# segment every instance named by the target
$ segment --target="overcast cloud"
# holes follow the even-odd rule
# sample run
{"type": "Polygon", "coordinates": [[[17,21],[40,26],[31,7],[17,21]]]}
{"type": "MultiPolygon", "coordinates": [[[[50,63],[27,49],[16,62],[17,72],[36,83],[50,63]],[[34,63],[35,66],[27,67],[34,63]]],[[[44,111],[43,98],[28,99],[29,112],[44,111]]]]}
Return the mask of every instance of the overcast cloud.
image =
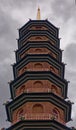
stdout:
{"type": "Polygon", "coordinates": [[[63,61],[67,63],[67,65],[65,71],[65,78],[70,81],[68,93],[69,100],[70,98],[74,103],[72,111],[72,117],[73,121],[69,122],[68,125],[76,127],[76,83],[76,9],[75,0],[0,0],[0,127],[7,127],[11,124],[7,122],[6,121],[7,117],[6,115],[4,106],[2,105],[4,101],[8,100],[10,99],[10,95],[8,83],[9,80],[13,79],[13,76],[11,64],[13,64],[15,61],[15,56],[13,51],[16,49],[17,49],[17,43],[16,38],[18,38],[18,33],[17,29],[24,25],[29,19],[29,18],[34,19],[36,19],[37,7],[40,6],[42,19],[44,19],[48,18],[49,21],[56,26],[60,28],[61,48],[63,51],[64,49],[63,56],[63,61]]]}

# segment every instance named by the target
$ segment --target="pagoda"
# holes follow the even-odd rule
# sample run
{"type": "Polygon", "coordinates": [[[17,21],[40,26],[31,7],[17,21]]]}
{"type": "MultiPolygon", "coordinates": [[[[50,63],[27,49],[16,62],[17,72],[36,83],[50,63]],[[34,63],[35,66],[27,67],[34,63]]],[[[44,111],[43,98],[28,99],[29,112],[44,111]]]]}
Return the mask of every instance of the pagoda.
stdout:
{"type": "Polygon", "coordinates": [[[40,10],[38,7],[37,20],[31,20],[31,19],[22,27],[19,30],[18,48],[15,53],[16,55],[16,62],[17,63],[13,64],[13,68],[14,80],[9,83],[12,101],[6,103],[6,107],[7,119],[10,123],[11,121],[11,126],[5,130],[72,130],[72,128],[67,127],[65,124],[71,120],[71,107],[72,105],[70,101],[66,101],[67,97],[68,83],[68,81],[64,79],[65,68],[65,64],[62,61],[62,51],[60,48],[59,29],[56,27],[46,19],[47,20],[41,20],[40,17],[40,10]]]}

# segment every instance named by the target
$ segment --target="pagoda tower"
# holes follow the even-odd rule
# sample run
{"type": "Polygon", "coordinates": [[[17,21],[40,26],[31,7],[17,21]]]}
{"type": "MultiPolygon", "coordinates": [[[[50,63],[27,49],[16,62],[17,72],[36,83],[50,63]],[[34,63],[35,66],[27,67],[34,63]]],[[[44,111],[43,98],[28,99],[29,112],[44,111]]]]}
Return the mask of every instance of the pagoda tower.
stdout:
{"type": "Polygon", "coordinates": [[[17,49],[15,53],[16,55],[16,62],[13,66],[14,80],[9,83],[12,101],[6,103],[6,107],[7,119],[10,123],[11,121],[11,126],[5,130],[72,130],[66,126],[66,123],[70,121],[71,119],[71,103],[72,102],[64,100],[67,98],[68,82],[64,79],[65,65],[62,61],[62,51],[60,48],[59,29],[47,20],[41,20],[40,17],[40,9],[38,8],[37,20],[29,20],[24,26],[19,29],[18,50],[17,49]]]}

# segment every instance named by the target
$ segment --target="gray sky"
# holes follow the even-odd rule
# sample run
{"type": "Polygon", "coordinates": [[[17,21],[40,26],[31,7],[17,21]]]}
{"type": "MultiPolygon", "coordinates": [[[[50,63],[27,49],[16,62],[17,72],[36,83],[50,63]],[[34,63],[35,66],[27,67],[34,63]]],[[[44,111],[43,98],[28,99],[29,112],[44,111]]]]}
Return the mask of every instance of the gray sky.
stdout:
{"type": "Polygon", "coordinates": [[[29,18],[34,19],[36,19],[36,15],[38,6],[40,6],[41,10],[41,15],[42,19],[44,19],[48,18],[49,21],[56,26],[60,28],[61,48],[63,51],[64,49],[63,56],[63,62],[67,63],[67,65],[65,71],[65,78],[70,81],[68,93],[69,100],[70,98],[74,103],[72,111],[72,117],[73,121],[69,122],[69,124],[68,125],[76,127],[76,103],[76,9],[75,0],[0,0],[0,127],[7,127],[10,125],[7,121],[6,123],[7,116],[6,115],[4,106],[1,104],[7,100],[9,100],[10,96],[9,88],[8,83],[12,78],[13,80],[13,76],[11,64],[13,64],[15,61],[15,56],[13,51],[16,49],[17,49],[17,43],[16,38],[18,38],[18,33],[17,29],[24,25],[29,19],[29,18]]]}

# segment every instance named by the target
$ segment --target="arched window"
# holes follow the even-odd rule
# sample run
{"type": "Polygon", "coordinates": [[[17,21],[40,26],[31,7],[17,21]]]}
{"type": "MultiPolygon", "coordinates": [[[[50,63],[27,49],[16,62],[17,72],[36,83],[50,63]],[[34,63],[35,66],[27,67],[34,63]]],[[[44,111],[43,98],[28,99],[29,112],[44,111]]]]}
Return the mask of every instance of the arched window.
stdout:
{"type": "Polygon", "coordinates": [[[42,87],[43,85],[44,84],[40,81],[35,81],[34,84],[35,87],[42,87]]]}
{"type": "Polygon", "coordinates": [[[33,65],[35,66],[33,67],[38,68],[42,68],[43,66],[41,63],[37,63],[33,65]]]}
{"type": "Polygon", "coordinates": [[[57,93],[57,87],[55,85],[51,85],[51,92],[56,93],[57,93]]]}
{"type": "Polygon", "coordinates": [[[38,53],[42,52],[42,49],[38,48],[37,49],[36,47],[35,52],[38,53]]]}
{"type": "Polygon", "coordinates": [[[20,93],[24,93],[25,91],[25,85],[22,85],[20,89],[20,93]]]}
{"type": "Polygon", "coordinates": [[[52,112],[53,117],[56,119],[58,119],[59,115],[59,112],[55,107],[52,112]]]}
{"type": "Polygon", "coordinates": [[[24,116],[24,111],[25,110],[21,109],[17,112],[17,120],[21,120],[24,116]]]}
{"type": "Polygon", "coordinates": [[[42,37],[38,36],[36,36],[35,39],[38,40],[42,40],[42,37]]]}
{"type": "Polygon", "coordinates": [[[42,30],[40,29],[43,27],[39,26],[34,27],[38,30],[42,30]]]}
{"type": "Polygon", "coordinates": [[[25,67],[22,69],[22,73],[24,73],[27,69],[27,67],[25,67]]]}
{"type": "Polygon", "coordinates": [[[52,56],[53,56],[53,53],[52,52],[48,53],[52,56]]]}
{"type": "Polygon", "coordinates": [[[54,67],[50,66],[50,71],[55,73],[55,71],[54,67]]]}
{"type": "Polygon", "coordinates": [[[35,104],[32,108],[32,112],[35,113],[43,113],[43,106],[40,104],[35,104]]]}

